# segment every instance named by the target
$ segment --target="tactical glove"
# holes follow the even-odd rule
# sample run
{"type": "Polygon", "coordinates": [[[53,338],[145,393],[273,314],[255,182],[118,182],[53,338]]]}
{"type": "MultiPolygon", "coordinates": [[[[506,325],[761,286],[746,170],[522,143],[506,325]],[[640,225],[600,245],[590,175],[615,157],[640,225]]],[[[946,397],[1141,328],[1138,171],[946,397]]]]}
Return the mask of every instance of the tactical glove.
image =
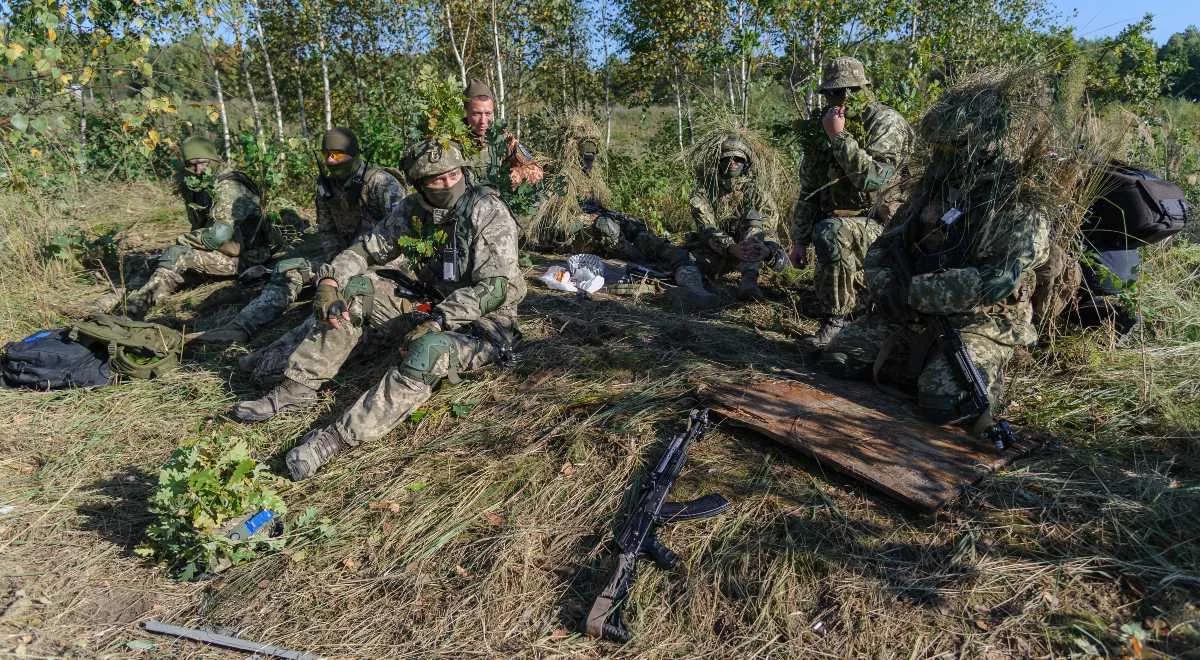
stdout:
{"type": "Polygon", "coordinates": [[[319,284],[316,289],[313,302],[314,315],[318,321],[325,322],[332,317],[339,317],[346,309],[346,304],[337,287],[329,284],[319,284]]]}

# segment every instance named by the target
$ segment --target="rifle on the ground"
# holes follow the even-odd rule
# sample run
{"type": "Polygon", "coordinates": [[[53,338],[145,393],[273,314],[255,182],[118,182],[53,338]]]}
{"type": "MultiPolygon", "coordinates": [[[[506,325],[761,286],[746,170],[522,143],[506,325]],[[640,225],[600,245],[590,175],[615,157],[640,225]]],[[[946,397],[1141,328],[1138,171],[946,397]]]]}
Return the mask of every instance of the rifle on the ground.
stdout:
{"type": "Polygon", "coordinates": [[[968,418],[978,420],[976,424],[987,425],[983,432],[984,437],[992,441],[997,451],[1001,452],[1017,440],[1009,423],[1003,420],[995,421],[991,419],[991,406],[987,385],[971,357],[958,328],[954,327],[945,316],[934,317],[941,335],[941,342],[946,359],[956,370],[967,386],[970,394],[971,408],[968,418]]]}
{"type": "Polygon", "coordinates": [[[653,470],[642,484],[631,516],[614,538],[619,550],[617,568],[608,584],[593,604],[585,622],[587,635],[622,642],[630,640],[630,634],[621,619],[621,611],[635,577],[637,559],[647,556],[662,568],[671,570],[679,563],[679,557],[657,540],[655,532],[658,525],[677,521],[704,518],[723,512],[731,504],[719,494],[710,494],[688,502],[665,502],[667,495],[686,462],[688,448],[708,429],[708,409],[690,411],[688,429],[671,437],[662,456],[653,470]]]}

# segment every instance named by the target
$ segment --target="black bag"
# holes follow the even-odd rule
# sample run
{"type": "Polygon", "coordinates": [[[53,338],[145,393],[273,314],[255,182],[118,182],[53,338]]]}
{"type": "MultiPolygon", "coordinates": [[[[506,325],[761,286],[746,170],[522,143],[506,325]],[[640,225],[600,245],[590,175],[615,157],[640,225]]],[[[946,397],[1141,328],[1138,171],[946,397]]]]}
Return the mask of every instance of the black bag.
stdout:
{"type": "Polygon", "coordinates": [[[1099,250],[1116,250],[1131,249],[1165,240],[1183,229],[1193,212],[1183,192],[1179,187],[1148,172],[1118,161],[1111,161],[1105,165],[1100,184],[1101,197],[1092,205],[1085,216],[1082,229],[1089,242],[1099,250]]]}
{"type": "Polygon", "coordinates": [[[45,390],[75,387],[92,387],[106,385],[113,381],[107,353],[95,351],[86,344],[73,341],[69,338],[67,329],[41,330],[19,341],[8,343],[4,349],[4,355],[0,360],[0,373],[6,386],[45,390]]]}

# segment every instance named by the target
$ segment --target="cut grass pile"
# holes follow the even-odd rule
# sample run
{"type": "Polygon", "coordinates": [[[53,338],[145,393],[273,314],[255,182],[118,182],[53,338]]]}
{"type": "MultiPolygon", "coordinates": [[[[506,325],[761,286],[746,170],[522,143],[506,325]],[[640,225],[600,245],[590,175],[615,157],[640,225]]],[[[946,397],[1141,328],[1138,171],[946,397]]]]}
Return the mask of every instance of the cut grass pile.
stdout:
{"type": "MultiPolygon", "coordinates": [[[[406,422],[386,439],[344,454],[316,477],[283,490],[293,522],[311,506],[317,515],[290,530],[287,549],[201,583],[179,583],[131,554],[149,521],[146,506],[159,467],[179,440],[203,429],[242,435],[279,470],[282,455],[305,431],[348,405],[397,358],[388,349],[345,370],[317,409],[248,428],[218,419],[220,411],[252,391],[234,364],[241,349],[190,353],[185,368],[162,379],[97,390],[44,393],[0,391],[0,602],[0,651],[43,656],[131,655],[151,644],[153,656],[211,654],[198,645],[145,635],[136,624],[153,617],[181,625],[221,627],[249,638],[332,656],[617,655],[631,657],[1015,657],[1148,652],[1185,656],[1199,646],[1200,500],[1195,339],[1186,340],[1197,288],[1168,295],[1157,287],[1196,276],[1196,247],[1164,250],[1152,259],[1143,303],[1155,312],[1147,346],[1112,348],[1101,334],[1065,338],[1015,368],[1013,418],[1053,437],[1043,449],[966,492],[959,503],[933,516],[919,516],[755,435],[720,427],[695,446],[676,496],[722,492],[735,506],[721,517],[664,528],[661,539],[684,558],[678,574],[644,566],[626,611],[635,641],[620,647],[581,636],[576,627],[612,570],[611,534],[628,486],[657,454],[659,438],[680,428],[701,384],[781,368],[804,368],[793,340],[815,324],[804,315],[805,275],[788,292],[772,286],[773,301],[688,317],[648,304],[602,297],[583,302],[533,286],[522,313],[526,343],[514,368],[490,368],[434,395],[420,420],[406,422]]],[[[0,206],[5,252],[0,279],[1,338],[11,340],[64,321],[108,286],[42,261],[33,244],[67,221],[53,209],[6,198],[0,206]]],[[[140,188],[93,196],[71,221],[86,225],[159,217],[177,207],[161,189],[140,188]]],[[[211,284],[171,299],[158,313],[198,329],[216,325],[246,299],[226,284],[211,284]]],[[[174,215],[171,223],[142,222],[138,247],[163,246],[183,223],[174,215]]],[[[278,333],[308,313],[302,304],[272,329],[278,333]]]]}

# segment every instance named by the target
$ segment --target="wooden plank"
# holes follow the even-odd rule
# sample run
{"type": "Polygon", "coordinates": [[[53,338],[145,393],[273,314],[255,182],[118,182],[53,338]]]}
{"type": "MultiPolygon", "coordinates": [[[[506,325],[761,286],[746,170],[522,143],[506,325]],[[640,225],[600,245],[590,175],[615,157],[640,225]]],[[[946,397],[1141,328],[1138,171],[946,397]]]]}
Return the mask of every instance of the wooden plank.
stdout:
{"type": "Polygon", "coordinates": [[[763,379],[759,381],[715,384],[705,391],[714,413],[760,432],[785,445],[916,508],[933,511],[957,497],[963,489],[1032,448],[1034,442],[1024,439],[1001,455],[984,441],[973,438],[957,427],[940,427],[917,418],[906,401],[891,397],[868,383],[840,380],[817,374],[797,374],[794,380],[763,379]]]}

